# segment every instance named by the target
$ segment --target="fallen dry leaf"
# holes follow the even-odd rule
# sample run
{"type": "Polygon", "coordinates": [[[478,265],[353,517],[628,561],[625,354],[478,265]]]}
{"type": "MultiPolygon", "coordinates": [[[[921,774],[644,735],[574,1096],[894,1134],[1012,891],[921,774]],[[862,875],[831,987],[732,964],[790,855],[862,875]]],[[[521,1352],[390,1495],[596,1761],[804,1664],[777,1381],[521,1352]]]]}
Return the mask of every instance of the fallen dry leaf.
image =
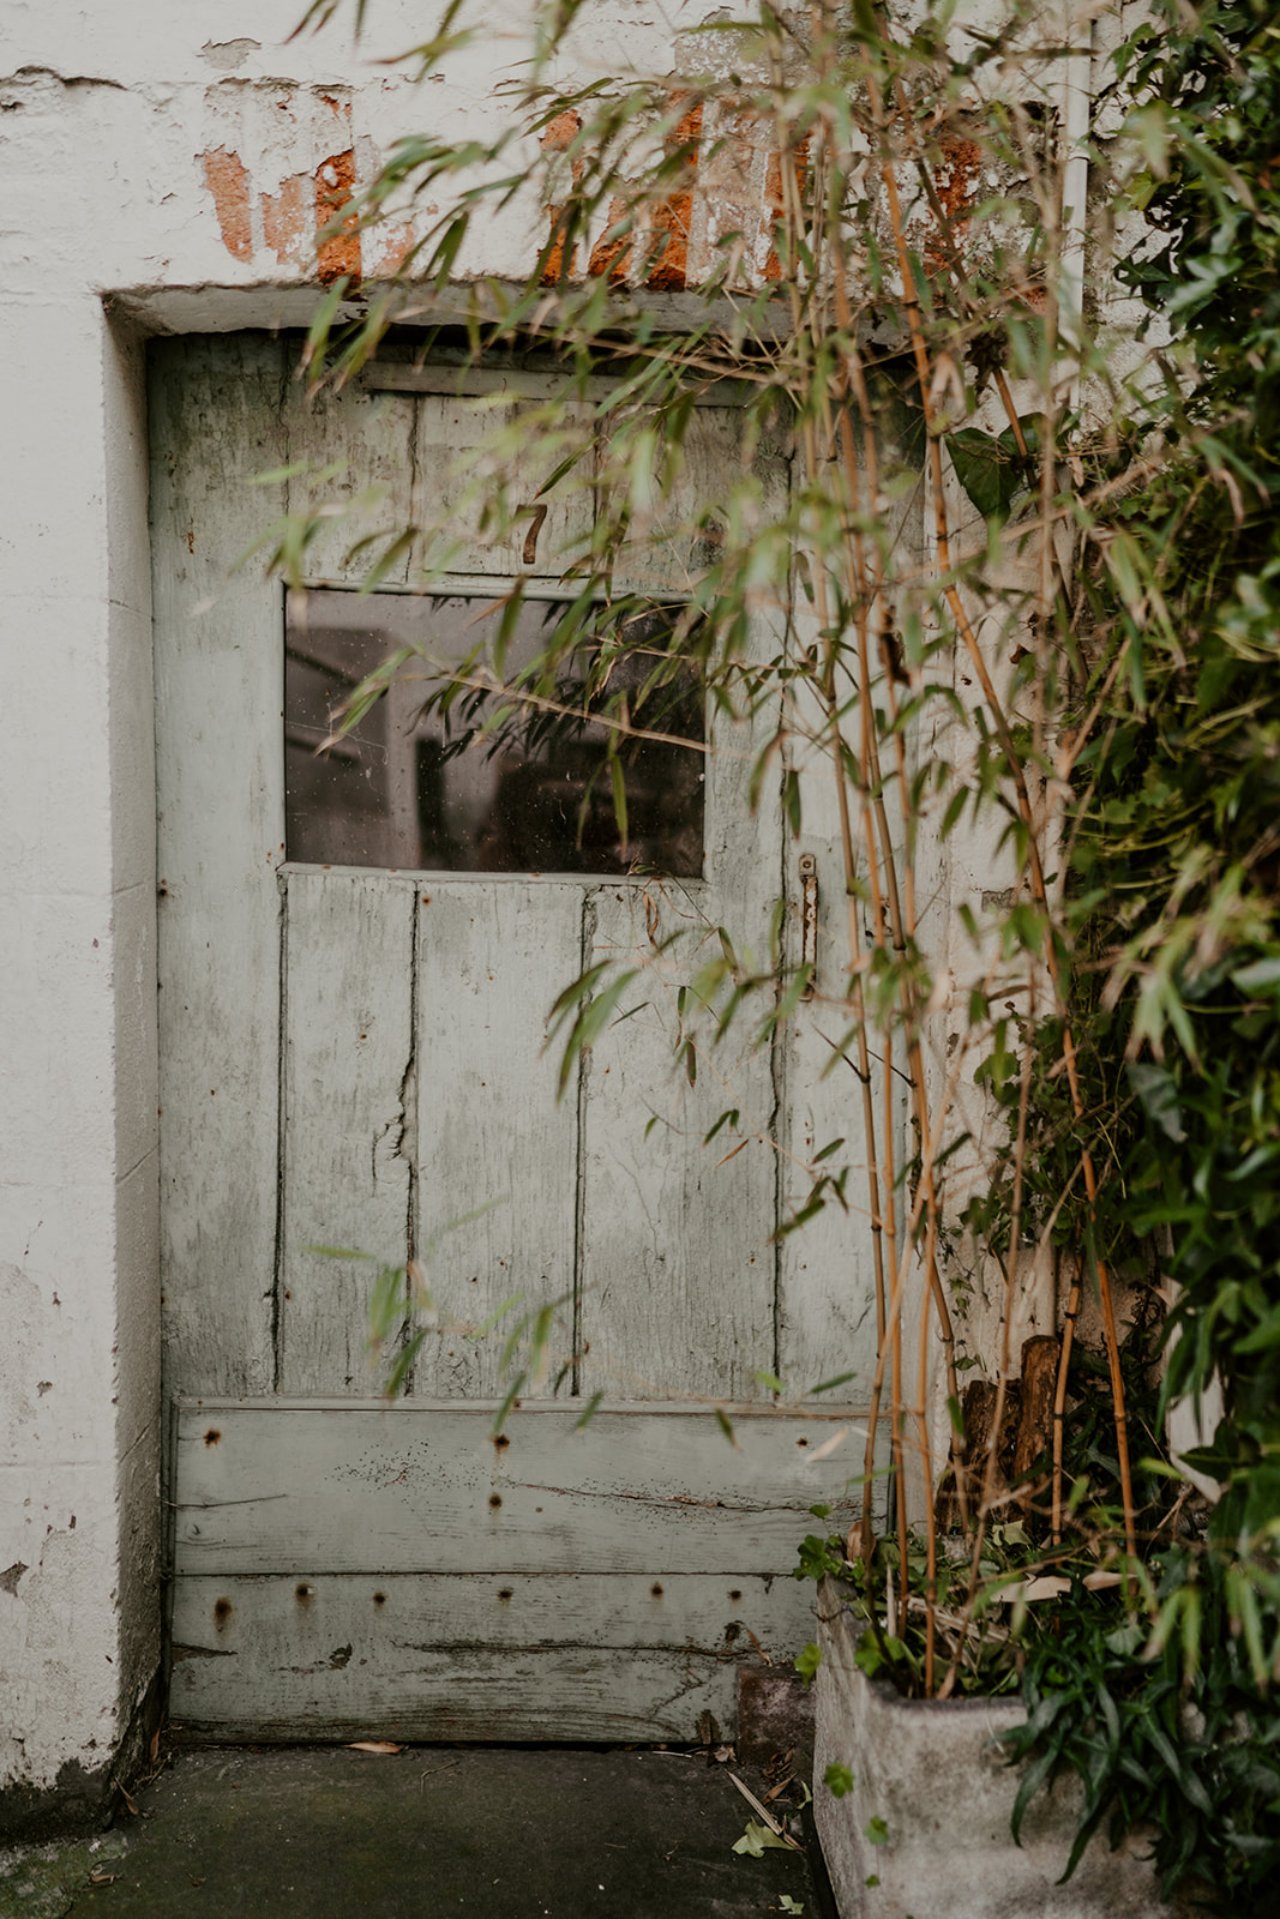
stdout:
{"type": "Polygon", "coordinates": [[[383,1740],[364,1741],[350,1742],[349,1749],[361,1752],[379,1755],[387,1755],[400,1753],[404,1748],[400,1743],[383,1740]]]}

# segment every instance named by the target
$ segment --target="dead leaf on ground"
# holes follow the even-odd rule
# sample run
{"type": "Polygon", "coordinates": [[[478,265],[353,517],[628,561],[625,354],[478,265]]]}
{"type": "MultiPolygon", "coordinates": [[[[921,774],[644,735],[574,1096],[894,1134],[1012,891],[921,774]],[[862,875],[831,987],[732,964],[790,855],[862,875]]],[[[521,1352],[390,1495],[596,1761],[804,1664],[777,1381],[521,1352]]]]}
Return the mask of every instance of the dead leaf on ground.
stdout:
{"type": "Polygon", "coordinates": [[[388,1755],[397,1754],[404,1750],[403,1744],[385,1740],[368,1740],[364,1741],[350,1742],[348,1749],[378,1755],[388,1755]]]}

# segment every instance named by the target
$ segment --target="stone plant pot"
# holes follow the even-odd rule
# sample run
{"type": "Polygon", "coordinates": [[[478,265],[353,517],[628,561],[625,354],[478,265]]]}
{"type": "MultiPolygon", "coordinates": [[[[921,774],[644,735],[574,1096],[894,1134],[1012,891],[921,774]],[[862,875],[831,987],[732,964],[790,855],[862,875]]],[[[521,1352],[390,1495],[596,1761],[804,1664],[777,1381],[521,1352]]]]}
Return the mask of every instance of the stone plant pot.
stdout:
{"type": "Polygon", "coordinates": [[[1192,1907],[1162,1903],[1146,1846],[1135,1838],[1112,1852],[1104,1827],[1095,1835],[1067,1885],[1058,1885],[1079,1820],[1082,1790],[1073,1775],[1036,1795],[1024,1815],[1021,1847],[1011,1839],[1010,1818],[1020,1778],[996,1741],[1024,1718],[1020,1700],[966,1699],[943,1702],[904,1699],[886,1680],[869,1680],[854,1663],[861,1627],[838,1584],[828,1578],[820,1586],[814,1785],[816,1827],[841,1919],[1122,1919],[1167,1919],[1192,1907]],[[850,1767],[853,1791],[837,1799],[822,1781],[832,1761],[850,1767]],[[884,1838],[878,1845],[865,1836],[873,1819],[884,1838]]]}

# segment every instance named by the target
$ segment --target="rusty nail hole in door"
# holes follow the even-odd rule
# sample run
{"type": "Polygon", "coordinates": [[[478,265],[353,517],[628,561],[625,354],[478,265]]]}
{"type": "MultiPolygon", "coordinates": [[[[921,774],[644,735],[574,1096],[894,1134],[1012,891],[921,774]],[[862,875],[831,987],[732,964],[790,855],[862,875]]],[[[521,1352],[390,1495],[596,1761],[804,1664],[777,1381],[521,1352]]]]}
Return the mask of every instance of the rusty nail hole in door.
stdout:
{"type": "Polygon", "coordinates": [[[491,1509],[497,1509],[501,1507],[502,1503],[501,1495],[495,1493],[490,1496],[488,1503],[491,1509]]]}
{"type": "Polygon", "coordinates": [[[500,1601],[507,1602],[513,1598],[513,1589],[509,1588],[504,1588],[499,1590],[497,1597],[500,1601]]]}
{"type": "Polygon", "coordinates": [[[386,1594],[380,1591],[376,1591],[373,1596],[373,1603],[379,1607],[385,1604],[386,1600],[386,1594]]]}
{"type": "Polygon", "coordinates": [[[211,1427],[204,1435],[204,1442],[207,1447],[216,1445],[220,1440],[222,1436],[220,1430],[215,1427],[211,1427]]]}
{"type": "Polygon", "coordinates": [[[511,1443],[508,1435],[504,1434],[499,1434],[494,1437],[493,1443],[496,1449],[501,1450],[507,1448],[511,1443]]]}
{"type": "Polygon", "coordinates": [[[730,1599],[735,1602],[740,1601],[742,1597],[741,1591],[737,1589],[732,1589],[729,1594],[730,1599]]]}
{"type": "Polygon", "coordinates": [[[222,1596],[216,1601],[213,1609],[215,1622],[218,1627],[225,1625],[233,1610],[231,1601],[222,1596]]]}
{"type": "Polygon", "coordinates": [[[311,1599],[313,1589],[305,1582],[300,1582],[295,1589],[295,1596],[300,1602],[307,1603],[311,1599]]]}
{"type": "Polygon", "coordinates": [[[808,1439],[804,1436],[797,1438],[796,1442],[797,1446],[802,1448],[808,1446],[808,1439]]]}
{"type": "Polygon", "coordinates": [[[664,1595],[664,1589],[661,1583],[655,1582],[651,1588],[651,1597],[660,1598],[664,1595]]]}

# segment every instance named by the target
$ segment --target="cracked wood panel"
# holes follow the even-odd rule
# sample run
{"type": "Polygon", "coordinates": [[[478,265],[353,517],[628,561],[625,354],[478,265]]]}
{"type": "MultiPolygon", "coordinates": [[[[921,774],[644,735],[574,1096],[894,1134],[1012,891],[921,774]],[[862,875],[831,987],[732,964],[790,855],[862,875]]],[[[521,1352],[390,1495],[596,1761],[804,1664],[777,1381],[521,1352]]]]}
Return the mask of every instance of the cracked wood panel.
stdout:
{"type": "Polygon", "coordinates": [[[284,351],[280,342],[243,334],[216,339],[167,340],[154,346],[150,389],[157,735],[162,1262],[167,1385],[175,1391],[263,1391],[272,1381],[272,1272],[275,1258],[280,914],[276,869],[284,854],[280,593],[259,563],[235,564],[283,507],[283,489],[249,486],[249,475],[280,467],[285,457],[279,403],[284,351]]]}
{"type": "Polygon", "coordinates": [[[417,990],[418,1074],[417,1135],[421,1256],[440,1316],[440,1329],[429,1335],[415,1365],[415,1393],[441,1398],[503,1395],[509,1383],[499,1366],[512,1315],[480,1338],[475,1333],[512,1295],[520,1295],[520,1312],[560,1298],[553,1367],[569,1359],[572,1341],[578,1165],[576,1088],[556,1100],[557,1049],[545,1048],[547,1016],[556,998],[581,970],[582,884],[512,878],[452,882],[427,879],[420,887],[417,990]]]}
{"type": "MultiPolygon", "coordinates": [[[[774,1164],[767,1137],[774,1104],[769,1048],[754,1049],[736,1032],[718,1050],[699,1043],[695,1085],[676,1061],[678,988],[720,949],[714,930],[721,911],[708,889],[604,888],[591,895],[591,958],[640,968],[588,1062],[583,1105],[582,1388],[632,1400],[701,1397],[749,1400],[765,1394],[752,1375],[774,1365],[774,1164]],[[741,1121],[704,1146],[705,1135],[727,1109],[737,1109],[741,1121]],[[672,952],[659,958],[655,944],[677,930],[684,936],[672,952]]],[[[753,888],[743,886],[732,921],[738,939],[763,932],[759,913],[748,917],[753,888]]]]}
{"type": "Polygon", "coordinates": [[[332,872],[292,869],[283,878],[286,908],[284,986],[285,1054],[278,1383],[283,1392],[370,1395],[380,1382],[368,1344],[368,1305],[377,1267],[315,1252],[316,1245],[354,1249],[393,1266],[404,1264],[409,1247],[413,1141],[416,1118],[413,1013],[413,962],[417,893],[415,882],[380,873],[332,872]]]}
{"type": "MultiPolygon", "coordinates": [[[[806,1205],[818,1178],[846,1173],[842,1199],[828,1187],[821,1211],[779,1242],[778,1371],[789,1393],[798,1397],[816,1385],[849,1373],[855,1376],[837,1390],[841,1399],[869,1401],[876,1350],[873,1236],[868,1194],[862,1084],[837,1050],[857,1066],[843,995],[851,947],[836,799],[830,757],[797,741],[793,758],[800,784],[803,826],[801,839],[788,845],[786,867],[790,908],[787,924],[787,957],[796,966],[802,955],[800,855],[812,856],[818,885],[815,995],[798,1007],[777,1044],[783,1085],[781,1211],[785,1222],[806,1205]],[[815,1157],[835,1142],[843,1142],[822,1161],[815,1157]]],[[[878,1151],[883,1155],[881,1081],[872,1061],[878,1151]]],[[[901,1101],[893,1100],[894,1167],[901,1169],[901,1101]]],[[[801,725],[822,725],[815,702],[798,710],[801,725]]],[[[807,614],[808,625],[797,622],[802,640],[816,636],[816,624],[807,614]]],[[[865,874],[865,845],[858,845],[858,872],[865,874]]],[[[874,1034],[868,1038],[875,1055],[881,1050],[874,1034]]]]}
{"type": "Polygon", "coordinates": [[[797,1543],[811,1528],[810,1505],[828,1503],[840,1528],[853,1519],[861,1452],[859,1428],[845,1419],[731,1409],[736,1443],[730,1444],[709,1410],[665,1407],[601,1408],[585,1429],[575,1430],[580,1408],[542,1404],[514,1413],[497,1441],[492,1434],[492,1405],[311,1405],[278,1400],[254,1404],[205,1401],[179,1406],[176,1425],[175,1570],[177,1574],[316,1576],[341,1573],[551,1573],[787,1575],[794,1564],[797,1543]],[[824,1458],[813,1457],[832,1438],[838,1441],[824,1458]]]}
{"type": "MultiPolygon", "coordinates": [[[[712,1047],[709,1019],[691,1001],[686,1014],[696,1042],[696,1081],[676,1061],[679,987],[722,950],[718,930],[723,925],[746,967],[767,960],[771,913],[782,889],[782,825],[775,785],[767,785],[757,811],[749,801],[753,758],[773,731],[774,715],[763,711],[749,724],[711,720],[705,768],[704,881],[601,888],[592,894],[590,957],[641,969],[589,1061],[584,1104],[582,1260],[583,1388],[633,1400],[705,1395],[747,1400],[766,1395],[754,1374],[775,1368],[776,1095],[772,1049],[754,1038],[767,1004],[749,1001],[721,1043],[712,1047]],[[739,1114],[705,1146],[704,1138],[724,1113],[739,1114]],[[677,944],[660,955],[660,944],[674,934],[677,944]]],[[[696,416],[689,438],[684,495],[722,497],[725,483],[714,467],[738,459],[739,416],[709,409],[696,416]]],[[[754,619],[750,646],[767,658],[784,643],[779,610],[762,607],[754,619]]],[[[765,460],[759,475],[770,514],[782,512],[788,477],[784,463],[765,460]]]]}
{"type": "MultiPolygon", "coordinates": [[[[320,525],[306,547],[305,562],[309,579],[358,584],[414,521],[418,510],[415,496],[416,402],[409,396],[373,393],[349,386],[338,393],[326,388],[310,399],[295,381],[285,411],[289,463],[304,467],[288,477],[289,512],[321,513],[320,525]]],[[[401,584],[409,579],[410,551],[407,541],[381,575],[387,582],[401,584]]]]}
{"type": "MultiPolygon", "coordinates": [[[[479,407],[474,399],[424,395],[418,402],[417,468],[420,475],[423,525],[440,529],[449,549],[445,561],[451,572],[558,578],[589,545],[594,518],[595,457],[592,407],[559,401],[508,399],[495,394],[479,407]],[[512,452],[505,436],[522,416],[541,409],[546,421],[534,454],[525,448],[525,467],[517,497],[508,497],[507,510],[518,516],[505,532],[483,525],[485,494],[481,476],[502,471],[512,452]],[[552,485],[547,484],[565,462],[573,463],[552,485]]],[[[423,561],[439,557],[438,543],[430,543],[423,561]]],[[[511,385],[518,391],[522,376],[512,372],[511,385]]]]}
{"type": "Polygon", "coordinates": [[[682,1650],[562,1648],[426,1649],[397,1657],[391,1670],[358,1665],[347,1685],[334,1685],[338,1675],[311,1676],[291,1664],[273,1669],[260,1653],[244,1670],[228,1661],[196,1659],[176,1663],[171,1679],[170,1713],[185,1735],[216,1741],[288,1742],[377,1736],[424,1742],[697,1743],[705,1737],[706,1714],[728,1735],[735,1724],[738,1661],[682,1650]]]}
{"type": "Polygon", "coordinates": [[[623,1575],[531,1576],[523,1570],[488,1576],[411,1575],[314,1577],[301,1567],[294,1576],[183,1577],[174,1593],[172,1712],[185,1728],[244,1737],[341,1736],[369,1730],[404,1738],[697,1739],[699,1713],[710,1710],[725,1730],[733,1721],[737,1670],[765,1654],[784,1666],[813,1634],[813,1588],[788,1578],[623,1575]]]}

